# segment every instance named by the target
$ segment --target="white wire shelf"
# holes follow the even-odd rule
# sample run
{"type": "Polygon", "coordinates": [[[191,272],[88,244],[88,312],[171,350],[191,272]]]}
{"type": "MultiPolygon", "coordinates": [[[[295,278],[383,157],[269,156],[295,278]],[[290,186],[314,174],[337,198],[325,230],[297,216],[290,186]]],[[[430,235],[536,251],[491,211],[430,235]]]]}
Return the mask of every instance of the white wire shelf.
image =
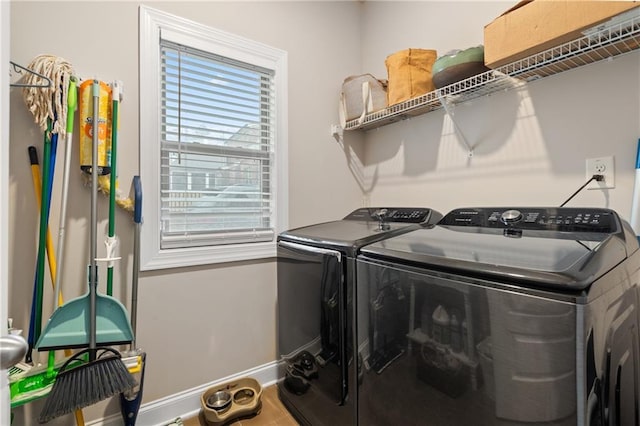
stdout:
{"type": "Polygon", "coordinates": [[[597,27],[581,38],[563,44],[514,62],[477,75],[414,98],[366,115],[361,123],[357,120],[346,121],[345,130],[368,130],[443,108],[442,101],[452,104],[460,103],[501,91],[511,90],[532,81],[585,65],[640,50],[640,16],[635,12],[633,17],[615,23],[597,27]]]}

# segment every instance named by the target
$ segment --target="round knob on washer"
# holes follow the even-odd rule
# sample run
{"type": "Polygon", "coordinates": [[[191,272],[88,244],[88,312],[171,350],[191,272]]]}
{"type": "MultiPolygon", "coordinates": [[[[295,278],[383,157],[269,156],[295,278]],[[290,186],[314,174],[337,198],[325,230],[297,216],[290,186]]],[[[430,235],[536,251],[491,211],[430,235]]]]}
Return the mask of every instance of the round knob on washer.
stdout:
{"type": "Polygon", "coordinates": [[[388,209],[384,208],[382,208],[377,210],[371,215],[375,218],[379,220],[383,220],[385,219],[388,212],[388,209]]]}
{"type": "Polygon", "coordinates": [[[508,210],[504,212],[503,212],[501,216],[501,221],[506,224],[508,224],[513,223],[518,221],[522,218],[522,214],[520,211],[516,210],[508,210]]]}

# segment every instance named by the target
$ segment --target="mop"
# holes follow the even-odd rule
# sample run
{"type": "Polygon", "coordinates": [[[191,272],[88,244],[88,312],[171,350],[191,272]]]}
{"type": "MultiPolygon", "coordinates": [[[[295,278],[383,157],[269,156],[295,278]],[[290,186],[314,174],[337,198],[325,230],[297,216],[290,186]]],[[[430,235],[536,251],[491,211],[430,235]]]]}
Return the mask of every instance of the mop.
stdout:
{"type": "MultiPolygon", "coordinates": [[[[66,131],[68,84],[74,72],[71,64],[63,58],[50,55],[39,55],[32,60],[27,68],[35,72],[24,76],[23,99],[28,109],[33,115],[36,123],[44,133],[44,148],[43,187],[42,196],[38,254],[37,261],[37,277],[34,287],[33,312],[37,314],[42,308],[44,271],[44,262],[46,242],[47,215],[43,214],[45,207],[48,208],[49,198],[48,190],[50,175],[49,164],[51,149],[51,139],[60,135],[64,136],[66,131]],[[50,85],[43,87],[39,83],[43,75],[51,81],[50,85]]],[[[41,330],[41,321],[36,314],[29,331],[30,348],[34,347],[32,343],[38,340],[41,330]]]]}
{"type": "MultiPolygon", "coordinates": [[[[117,103],[120,102],[122,83],[119,81],[110,86],[104,82],[100,82],[100,104],[98,148],[98,188],[100,192],[108,196],[111,203],[115,199],[115,204],[127,211],[133,212],[133,201],[122,196],[121,192],[118,188],[117,181],[111,178],[111,168],[116,164],[110,156],[114,155],[113,143],[118,141],[114,139],[113,131],[117,130],[117,117],[113,118],[113,113],[117,113],[117,103]],[[109,105],[108,98],[112,99],[114,108],[109,105]],[[117,92],[114,97],[114,91],[117,92]]],[[[93,142],[90,133],[92,122],[85,108],[81,108],[81,114],[80,127],[84,130],[80,132],[80,166],[83,171],[84,182],[86,186],[91,186],[91,147],[93,142]]],[[[90,105],[89,95],[91,87],[91,80],[87,80],[80,85],[80,95],[81,104],[90,105]]]]}
{"type": "MultiPolygon", "coordinates": [[[[49,203],[53,179],[53,165],[55,161],[55,148],[52,149],[51,158],[52,168],[48,170],[44,167],[41,202],[41,214],[40,227],[47,223],[47,229],[41,229],[37,274],[34,295],[34,307],[40,310],[42,305],[44,270],[44,253],[40,252],[46,250],[50,264],[51,282],[54,287],[54,296],[53,300],[54,310],[63,303],[60,289],[66,208],[69,163],[71,148],[73,125],[77,96],[73,66],[63,58],[51,55],[39,55],[32,60],[28,68],[35,72],[24,77],[23,98],[28,109],[33,115],[36,123],[45,133],[45,165],[49,159],[46,152],[48,147],[47,141],[49,137],[55,146],[59,135],[66,137],[63,192],[57,252],[57,263],[48,228],[48,204],[46,208],[46,216],[44,203],[49,203]],[[44,77],[51,83],[46,86],[38,85],[38,79],[44,77]],[[45,239],[47,247],[41,247],[45,239]]],[[[45,395],[49,392],[49,386],[57,374],[54,351],[50,351],[46,371],[25,371],[23,375],[13,378],[12,387],[12,396],[16,396],[25,401],[45,395]]],[[[37,170],[37,154],[34,147],[30,147],[29,152],[36,193],[40,187],[37,170]]],[[[41,319],[37,317],[30,328],[30,334],[35,341],[40,337],[41,319]]],[[[82,411],[77,410],[75,413],[76,425],[84,425],[82,411]]],[[[68,357],[72,354],[68,349],[64,355],[68,357]]]]}
{"type": "Polygon", "coordinates": [[[52,133],[65,136],[67,115],[68,83],[74,73],[73,67],[69,62],[62,58],[51,55],[39,55],[26,67],[36,73],[23,76],[25,86],[23,90],[23,98],[27,107],[34,117],[35,122],[43,132],[47,129],[47,120],[53,120],[52,133]],[[41,77],[36,74],[46,75],[53,83],[47,87],[38,86],[41,77]]]}

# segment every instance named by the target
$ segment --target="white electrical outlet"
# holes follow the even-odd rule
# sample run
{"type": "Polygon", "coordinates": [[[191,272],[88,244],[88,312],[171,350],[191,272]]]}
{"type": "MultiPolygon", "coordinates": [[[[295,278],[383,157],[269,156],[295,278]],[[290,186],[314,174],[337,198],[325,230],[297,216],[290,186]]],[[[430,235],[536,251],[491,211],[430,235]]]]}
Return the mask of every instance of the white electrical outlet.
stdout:
{"type": "Polygon", "coordinates": [[[586,172],[585,176],[588,181],[593,175],[599,174],[604,176],[604,180],[600,181],[593,181],[588,184],[587,189],[602,189],[615,188],[615,178],[614,159],[614,156],[604,157],[586,159],[586,172]]]}

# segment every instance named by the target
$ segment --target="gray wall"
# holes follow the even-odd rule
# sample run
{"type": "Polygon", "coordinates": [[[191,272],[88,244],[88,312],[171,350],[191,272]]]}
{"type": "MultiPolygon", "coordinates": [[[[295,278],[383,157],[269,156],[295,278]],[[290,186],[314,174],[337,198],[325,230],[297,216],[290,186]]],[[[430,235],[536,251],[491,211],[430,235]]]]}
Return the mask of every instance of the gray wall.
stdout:
{"type": "MultiPolygon", "coordinates": [[[[585,159],[594,157],[615,156],[615,188],[608,190],[583,190],[567,206],[592,206],[613,208],[626,218],[630,218],[633,191],[637,143],[640,136],[640,55],[636,52],[612,60],[590,65],[530,83],[522,90],[499,93],[456,106],[453,111],[457,123],[469,144],[475,147],[472,158],[449,117],[441,110],[366,132],[365,137],[366,152],[362,173],[371,189],[370,204],[421,204],[435,207],[443,213],[457,207],[511,205],[558,206],[585,182],[585,159]]],[[[483,27],[511,6],[510,2],[458,1],[449,3],[439,2],[365,2],[363,18],[363,68],[377,75],[385,75],[384,60],[392,52],[408,47],[435,48],[441,55],[454,48],[462,49],[483,44],[483,27]]]]}

